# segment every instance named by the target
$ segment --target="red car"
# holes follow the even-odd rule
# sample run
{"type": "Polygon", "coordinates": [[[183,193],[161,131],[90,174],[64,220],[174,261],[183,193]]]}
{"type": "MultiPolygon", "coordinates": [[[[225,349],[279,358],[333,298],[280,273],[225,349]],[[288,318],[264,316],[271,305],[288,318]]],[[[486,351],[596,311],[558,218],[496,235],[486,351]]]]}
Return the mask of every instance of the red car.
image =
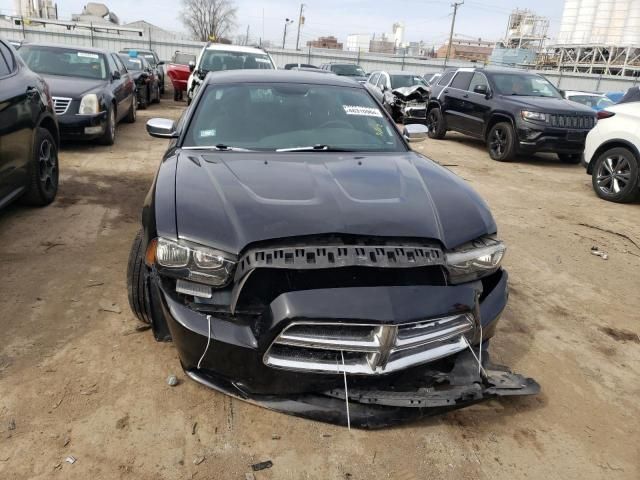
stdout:
{"type": "Polygon", "coordinates": [[[187,90],[187,82],[191,72],[190,68],[190,64],[195,65],[196,56],[195,55],[179,52],[175,52],[171,61],[166,68],[167,74],[171,80],[174,92],[174,100],[182,100],[183,96],[183,92],[187,90]]]}

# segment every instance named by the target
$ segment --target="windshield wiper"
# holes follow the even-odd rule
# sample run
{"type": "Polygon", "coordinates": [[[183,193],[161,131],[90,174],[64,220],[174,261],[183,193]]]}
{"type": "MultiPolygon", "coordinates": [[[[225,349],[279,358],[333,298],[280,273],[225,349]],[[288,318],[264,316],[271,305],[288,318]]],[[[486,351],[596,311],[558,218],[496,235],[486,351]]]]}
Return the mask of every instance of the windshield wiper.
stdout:
{"type": "Polygon", "coordinates": [[[219,151],[233,151],[248,152],[252,152],[256,150],[247,149],[240,147],[230,146],[223,144],[218,144],[216,145],[208,145],[188,147],[183,147],[183,149],[213,149],[219,151]]]}
{"type": "Polygon", "coordinates": [[[346,148],[332,147],[328,145],[322,144],[315,144],[317,145],[309,146],[298,147],[288,148],[276,149],[276,152],[352,152],[356,150],[346,148]]]}

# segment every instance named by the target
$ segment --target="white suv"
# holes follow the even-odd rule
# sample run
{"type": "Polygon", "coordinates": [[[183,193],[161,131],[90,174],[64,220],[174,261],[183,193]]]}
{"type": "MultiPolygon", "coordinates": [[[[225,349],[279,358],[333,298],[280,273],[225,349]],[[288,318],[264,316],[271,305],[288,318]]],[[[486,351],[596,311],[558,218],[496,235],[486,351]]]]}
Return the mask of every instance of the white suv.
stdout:
{"type": "Polygon", "coordinates": [[[631,202],[640,196],[640,102],[633,102],[608,107],[598,113],[598,123],[589,133],[586,139],[584,158],[588,174],[592,174],[592,184],[597,195],[606,200],[622,203],[631,202]]]}
{"type": "Polygon", "coordinates": [[[203,48],[193,68],[187,84],[187,104],[190,104],[197,90],[207,73],[213,71],[219,71],[245,69],[276,69],[275,65],[270,55],[265,51],[259,48],[210,43],[203,48]]]}

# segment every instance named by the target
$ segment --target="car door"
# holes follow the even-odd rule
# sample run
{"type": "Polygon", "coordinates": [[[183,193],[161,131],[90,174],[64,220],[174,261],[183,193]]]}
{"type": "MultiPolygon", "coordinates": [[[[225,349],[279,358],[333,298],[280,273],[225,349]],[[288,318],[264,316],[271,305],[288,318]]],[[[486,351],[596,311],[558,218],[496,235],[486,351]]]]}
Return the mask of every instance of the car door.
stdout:
{"type": "Polygon", "coordinates": [[[33,133],[40,111],[40,94],[37,76],[19,64],[15,56],[15,52],[5,43],[0,40],[0,205],[21,188],[26,185],[31,154],[33,133]]]}
{"type": "Polygon", "coordinates": [[[132,75],[127,69],[124,63],[117,54],[113,54],[120,73],[120,79],[123,85],[123,89],[125,96],[123,103],[125,109],[123,115],[126,115],[126,112],[128,112],[132,103],[132,98],[135,94],[135,83],[132,75]]]}
{"type": "Polygon", "coordinates": [[[382,102],[383,100],[382,92],[380,90],[377,85],[377,82],[382,72],[373,72],[367,81],[366,85],[370,91],[378,101],[382,102]]]}
{"type": "Polygon", "coordinates": [[[469,96],[468,88],[474,72],[470,71],[458,71],[448,87],[444,88],[441,95],[440,101],[448,127],[452,129],[468,132],[469,126],[468,114],[465,103],[469,96]]]}
{"type": "Polygon", "coordinates": [[[116,123],[127,113],[128,107],[126,103],[127,96],[125,90],[125,83],[121,73],[120,68],[116,61],[116,54],[107,54],[109,66],[111,73],[110,85],[111,91],[116,103],[117,108],[116,123]]]}
{"type": "Polygon", "coordinates": [[[470,82],[468,98],[466,99],[464,107],[465,107],[466,121],[469,133],[481,137],[483,136],[491,108],[490,104],[491,100],[487,97],[490,93],[490,87],[487,77],[481,72],[475,72],[470,82]]]}

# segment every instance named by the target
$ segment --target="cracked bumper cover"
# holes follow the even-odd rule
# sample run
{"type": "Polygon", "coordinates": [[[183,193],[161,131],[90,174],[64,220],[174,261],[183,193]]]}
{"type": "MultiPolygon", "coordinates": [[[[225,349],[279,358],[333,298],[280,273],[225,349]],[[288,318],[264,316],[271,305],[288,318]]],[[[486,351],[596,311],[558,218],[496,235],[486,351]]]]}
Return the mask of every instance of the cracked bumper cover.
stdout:
{"type": "MultiPolygon", "coordinates": [[[[311,290],[285,293],[276,298],[259,322],[238,315],[234,320],[211,317],[212,341],[199,369],[198,362],[206,347],[208,327],[206,314],[191,309],[178,299],[156,273],[152,273],[149,284],[154,313],[164,316],[179,354],[183,368],[192,379],[231,396],[274,410],[312,419],[347,425],[344,380],[341,374],[312,373],[278,369],[264,365],[264,354],[280,332],[294,321],[335,320],[348,325],[365,319],[370,323],[401,325],[416,320],[473,310],[477,292],[483,288],[481,281],[455,286],[369,287],[311,290]]],[[[534,381],[511,373],[503,367],[495,367],[488,362],[488,339],[494,335],[496,325],[508,298],[507,273],[500,269],[488,292],[484,293],[479,307],[483,336],[483,363],[487,375],[480,375],[477,363],[468,349],[438,360],[384,375],[347,375],[351,424],[363,428],[381,427],[466,406],[490,398],[508,395],[536,394],[540,388],[534,381]]],[[[480,339],[477,331],[471,340],[477,352],[480,339]]]]}

